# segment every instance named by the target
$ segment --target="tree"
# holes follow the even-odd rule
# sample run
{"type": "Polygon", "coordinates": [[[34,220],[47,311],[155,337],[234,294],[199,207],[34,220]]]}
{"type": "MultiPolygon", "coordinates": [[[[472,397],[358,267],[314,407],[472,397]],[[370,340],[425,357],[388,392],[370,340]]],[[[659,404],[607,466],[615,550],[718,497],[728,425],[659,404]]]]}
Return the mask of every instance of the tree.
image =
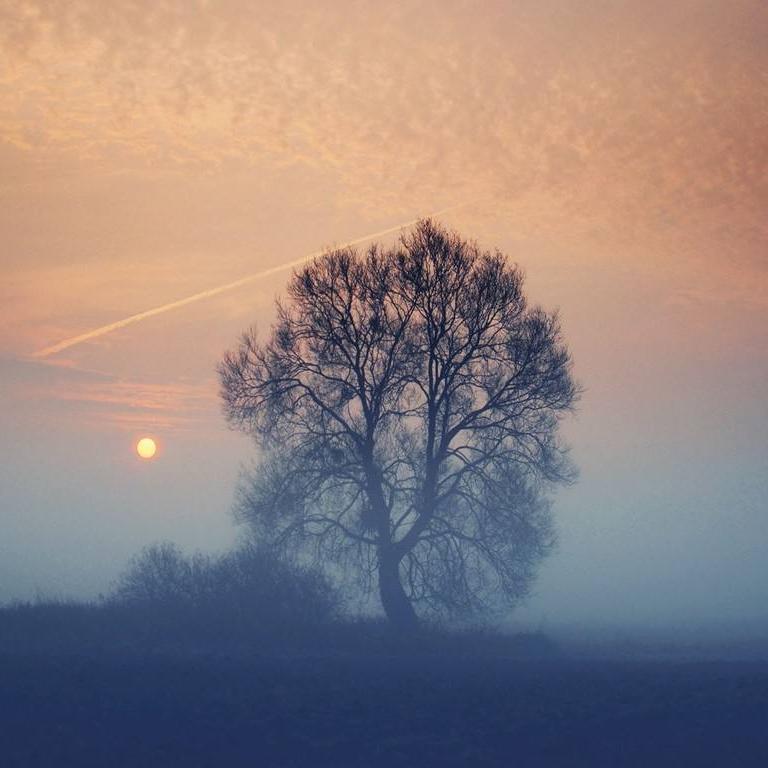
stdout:
{"type": "Polygon", "coordinates": [[[527,592],[539,560],[551,549],[554,539],[547,490],[574,476],[557,434],[560,417],[572,408],[578,394],[557,316],[526,304],[522,272],[500,253],[485,252],[432,221],[423,219],[390,250],[374,245],[363,256],[348,248],[328,252],[294,274],[268,340],[260,344],[253,330],[244,334],[237,349],[226,354],[219,368],[225,412],[230,424],[251,434],[262,451],[256,468],[243,492],[239,515],[260,534],[285,547],[310,548],[316,557],[354,567],[368,589],[377,581],[382,607],[392,624],[407,628],[417,624],[416,608],[458,615],[487,605],[497,594],[514,602],[527,592]]]}

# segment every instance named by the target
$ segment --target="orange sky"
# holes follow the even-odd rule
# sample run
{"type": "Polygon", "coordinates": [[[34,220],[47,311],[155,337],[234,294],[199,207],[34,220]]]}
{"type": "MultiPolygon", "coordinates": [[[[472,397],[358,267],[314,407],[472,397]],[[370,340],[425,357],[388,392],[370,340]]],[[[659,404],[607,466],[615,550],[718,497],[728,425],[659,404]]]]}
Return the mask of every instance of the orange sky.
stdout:
{"type": "MultiPolygon", "coordinates": [[[[444,207],[467,202],[441,218],[488,247],[500,247],[526,268],[532,298],[560,309],[586,395],[578,419],[568,426],[582,474],[581,485],[561,495],[562,553],[542,577],[541,614],[569,602],[568,582],[599,597],[604,573],[640,544],[645,560],[660,549],[659,524],[671,517],[680,527],[665,564],[683,549],[697,507],[707,519],[687,561],[661,570],[668,580],[707,571],[715,541],[725,541],[725,558],[746,585],[768,558],[758,512],[765,507],[768,359],[768,52],[768,7],[760,0],[446,2],[254,3],[235,0],[53,3],[0,0],[0,524],[11,534],[0,542],[0,598],[55,583],[73,591],[94,589],[132,549],[156,538],[172,538],[188,546],[224,546],[233,535],[227,514],[238,465],[251,454],[247,442],[225,431],[216,403],[215,363],[248,324],[266,328],[287,275],[281,273],[33,362],[28,355],[62,339],[444,207]],[[160,434],[166,448],[149,476],[123,448],[142,430],[160,434]],[[740,492],[739,525],[723,511],[740,492]]],[[[622,583],[640,595],[645,576],[639,565],[622,583]]],[[[602,597],[608,612],[627,603],[618,588],[602,597]]],[[[699,613],[712,609],[702,593],[699,613]]]]}

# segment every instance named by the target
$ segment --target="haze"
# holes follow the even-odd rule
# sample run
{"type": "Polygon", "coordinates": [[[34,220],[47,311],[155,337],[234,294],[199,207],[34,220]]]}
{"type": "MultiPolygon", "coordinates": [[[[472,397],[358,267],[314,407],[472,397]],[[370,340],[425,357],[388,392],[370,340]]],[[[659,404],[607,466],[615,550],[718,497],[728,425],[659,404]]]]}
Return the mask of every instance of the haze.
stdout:
{"type": "Polygon", "coordinates": [[[446,207],[441,221],[490,248],[498,247],[527,270],[527,295],[548,308],[558,307],[585,395],[566,428],[581,479],[555,499],[560,549],[543,567],[535,593],[517,615],[523,620],[646,623],[744,621],[764,617],[768,587],[768,226],[768,8],[759,0],[655,2],[485,2],[429,2],[414,4],[284,2],[275,7],[245,2],[7,2],[0,7],[0,600],[47,595],[93,596],[106,589],[128,558],[146,543],[170,538],[186,549],[223,550],[238,536],[229,514],[238,471],[254,454],[248,440],[227,430],[220,412],[214,366],[249,324],[267,330],[289,273],[282,271],[37,360],[31,354],[69,337],[446,207]],[[159,438],[162,455],[149,463],[136,459],[134,441],[145,433],[159,438]]]}

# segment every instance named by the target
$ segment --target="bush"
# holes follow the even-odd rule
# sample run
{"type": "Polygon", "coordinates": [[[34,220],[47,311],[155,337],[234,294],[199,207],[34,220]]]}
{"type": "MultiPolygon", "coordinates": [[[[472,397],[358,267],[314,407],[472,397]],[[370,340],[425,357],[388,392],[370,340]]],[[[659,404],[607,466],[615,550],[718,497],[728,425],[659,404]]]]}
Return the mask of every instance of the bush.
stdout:
{"type": "Polygon", "coordinates": [[[260,635],[284,635],[328,622],[337,616],[339,608],[337,595],[327,579],[317,571],[286,562],[267,550],[249,544],[219,557],[197,554],[187,557],[174,544],[164,543],[145,548],[130,564],[107,601],[111,605],[141,610],[152,622],[182,629],[191,622],[197,631],[204,628],[213,633],[256,633],[260,635]]]}

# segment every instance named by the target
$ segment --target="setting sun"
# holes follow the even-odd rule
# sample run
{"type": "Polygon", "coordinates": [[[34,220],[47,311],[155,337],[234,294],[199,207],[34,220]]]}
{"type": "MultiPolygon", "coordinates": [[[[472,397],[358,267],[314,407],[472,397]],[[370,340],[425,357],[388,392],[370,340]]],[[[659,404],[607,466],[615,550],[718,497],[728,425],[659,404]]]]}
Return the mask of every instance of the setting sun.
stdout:
{"type": "Polygon", "coordinates": [[[156,453],[157,447],[155,441],[151,438],[145,437],[140,439],[136,445],[136,451],[139,456],[144,459],[150,459],[154,457],[156,453]]]}

